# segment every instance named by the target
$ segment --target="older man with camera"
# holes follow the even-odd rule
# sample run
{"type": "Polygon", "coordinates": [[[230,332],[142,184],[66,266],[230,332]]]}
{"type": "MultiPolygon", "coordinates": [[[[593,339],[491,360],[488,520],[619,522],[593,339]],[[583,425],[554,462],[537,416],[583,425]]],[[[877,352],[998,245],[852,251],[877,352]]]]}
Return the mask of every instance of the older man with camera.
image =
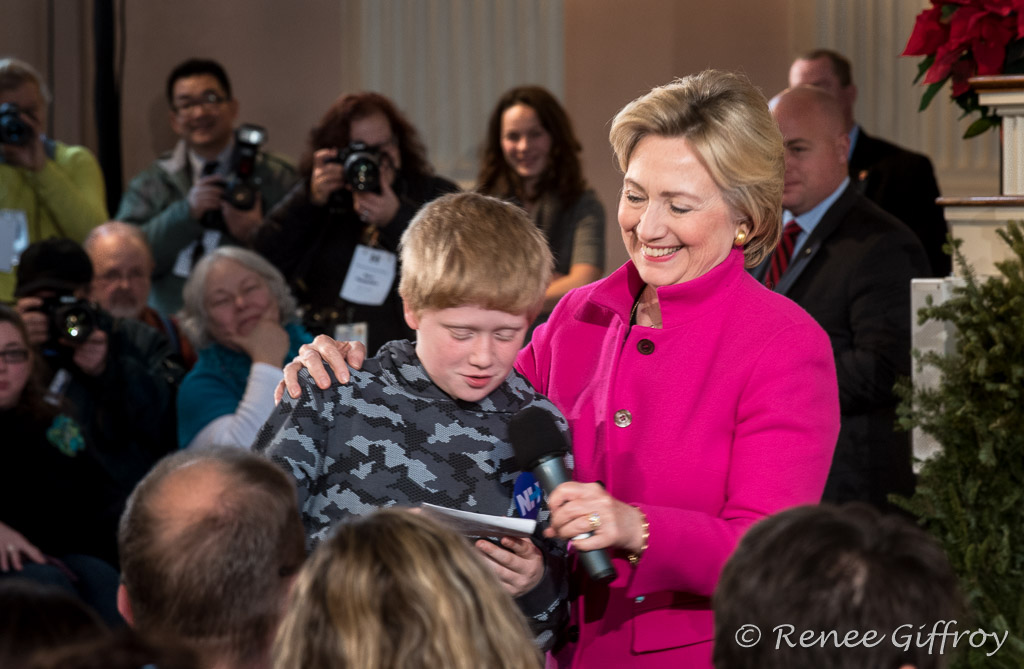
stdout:
{"type": "Polygon", "coordinates": [[[0,301],[10,301],[15,283],[14,269],[20,255],[31,242],[50,237],[65,237],[81,242],[92,228],[107,219],[103,176],[95,157],[84,147],[66,145],[48,138],[44,133],[50,94],[40,75],[28,64],[13,58],[2,58],[0,62],[0,301]]]}
{"type": "Polygon", "coordinates": [[[270,214],[253,236],[253,247],[277,266],[290,282],[303,314],[303,325],[314,334],[328,333],[338,339],[363,341],[371,354],[387,341],[413,337],[405,323],[397,290],[398,262],[396,253],[399,239],[418,209],[425,203],[459,188],[452,182],[434,174],[417,131],[388,97],[376,93],[365,92],[340,96],[311,131],[309,145],[300,167],[303,178],[270,214]]]}
{"type": "Polygon", "coordinates": [[[93,275],[90,259],[80,245],[69,239],[50,239],[31,244],[20,257],[15,292],[18,310],[27,327],[31,344],[37,347],[46,366],[46,402],[69,410],[82,429],[82,437],[92,446],[97,457],[117,485],[122,500],[160,457],[176,448],[175,396],[184,373],[168,340],[155,329],[132,319],[117,319],[87,299],[93,275]]]}
{"type": "Polygon", "coordinates": [[[195,263],[204,252],[223,244],[246,244],[266,212],[282,198],[297,178],[293,167],[284,160],[260,149],[267,136],[262,127],[245,124],[235,129],[239,106],[224,69],[213,60],[188,59],[169,74],[166,89],[171,126],[181,139],[173,151],[166,153],[131,181],[121,202],[115,219],[141,225],[155,259],[150,305],[167,316],[182,308],[182,288],[195,263]]]}

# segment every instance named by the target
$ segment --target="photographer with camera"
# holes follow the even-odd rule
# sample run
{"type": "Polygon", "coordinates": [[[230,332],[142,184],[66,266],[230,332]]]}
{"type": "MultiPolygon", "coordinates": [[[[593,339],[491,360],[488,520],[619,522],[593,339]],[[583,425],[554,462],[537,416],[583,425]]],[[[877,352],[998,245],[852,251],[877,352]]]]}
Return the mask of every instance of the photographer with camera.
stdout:
{"type": "Polygon", "coordinates": [[[157,459],[176,448],[175,397],[184,373],[168,340],[156,330],[133,319],[116,319],[86,298],[94,272],[87,253],[77,243],[66,239],[50,239],[31,244],[22,255],[17,274],[17,310],[25,324],[29,342],[44,363],[45,401],[55,406],[70,405],[72,417],[81,425],[83,439],[95,448],[95,455],[116,484],[122,501],[157,459]]]}
{"type": "Polygon", "coordinates": [[[0,301],[8,302],[12,299],[15,281],[15,269],[20,255],[31,242],[52,237],[65,237],[81,242],[92,228],[107,219],[103,175],[96,160],[86,147],[65,145],[49,138],[43,133],[50,95],[40,75],[28,64],[13,58],[2,58],[0,62],[0,301]]]}
{"type": "Polygon", "coordinates": [[[303,314],[303,323],[310,332],[330,334],[338,339],[363,341],[371,354],[386,341],[413,337],[405,323],[397,290],[398,269],[396,252],[399,239],[417,210],[425,203],[459,188],[452,182],[434,174],[417,131],[388,98],[377,93],[366,92],[341,96],[311,131],[309,146],[299,168],[303,178],[267,217],[254,236],[253,247],[273,263],[288,277],[303,314]]]}
{"type": "Polygon", "coordinates": [[[293,167],[283,159],[261,150],[267,134],[260,126],[244,125],[235,130],[239,107],[224,69],[213,60],[190,59],[173,69],[166,84],[171,127],[181,138],[176,147],[161,157],[129,183],[115,218],[141,226],[155,258],[150,304],[162,314],[171,315],[181,308],[184,282],[203,253],[224,244],[246,245],[268,210],[285,196],[297,177],[293,167]]]}

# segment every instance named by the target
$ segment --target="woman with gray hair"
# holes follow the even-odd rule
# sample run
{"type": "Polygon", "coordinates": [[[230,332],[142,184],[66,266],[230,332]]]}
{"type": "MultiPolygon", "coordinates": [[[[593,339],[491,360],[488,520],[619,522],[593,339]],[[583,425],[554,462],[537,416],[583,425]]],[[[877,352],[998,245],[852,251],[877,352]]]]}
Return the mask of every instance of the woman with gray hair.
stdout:
{"type": "Polygon", "coordinates": [[[280,369],[284,361],[294,356],[300,346],[312,338],[296,321],[294,300],[281,273],[266,260],[254,252],[236,247],[220,247],[209,253],[194,268],[183,289],[184,306],[181,315],[181,326],[199,353],[198,362],[182,382],[178,397],[178,435],[180,447],[219,445],[249,446],[274,407],[273,391],[281,376],[280,369]]]}

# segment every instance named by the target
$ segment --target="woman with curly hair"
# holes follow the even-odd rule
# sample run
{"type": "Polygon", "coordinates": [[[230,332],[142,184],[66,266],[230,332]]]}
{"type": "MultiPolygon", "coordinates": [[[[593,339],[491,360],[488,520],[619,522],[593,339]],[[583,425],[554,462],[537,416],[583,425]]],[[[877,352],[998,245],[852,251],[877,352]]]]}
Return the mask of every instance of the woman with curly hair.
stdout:
{"type": "Polygon", "coordinates": [[[413,336],[405,324],[397,291],[397,242],[420,206],[446,193],[459,190],[454,183],[434,175],[418,132],[387,97],[371,91],[340,96],[310,133],[309,146],[299,168],[303,178],[269,214],[253,238],[253,246],[288,277],[303,314],[303,324],[314,334],[329,333],[344,339],[361,338],[373,353],[385,342],[413,336]],[[376,163],[377,182],[346,178],[345,161],[356,154],[367,155],[376,163]],[[392,270],[373,275],[366,284],[366,274],[350,272],[363,259],[379,265],[391,264],[392,270]]]}

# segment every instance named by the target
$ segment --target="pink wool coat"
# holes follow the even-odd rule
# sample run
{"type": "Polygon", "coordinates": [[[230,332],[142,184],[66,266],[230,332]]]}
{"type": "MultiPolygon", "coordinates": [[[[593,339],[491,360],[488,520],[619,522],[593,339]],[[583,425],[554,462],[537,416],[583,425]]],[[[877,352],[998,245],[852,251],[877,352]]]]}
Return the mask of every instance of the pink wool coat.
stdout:
{"type": "Polygon", "coordinates": [[[581,596],[575,603],[570,638],[579,638],[556,656],[560,667],[710,666],[713,626],[710,599],[722,567],[745,530],[757,520],[788,507],[820,501],[839,429],[839,403],[833,355],[828,336],[805,311],[789,300],[764,288],[744,270],[742,252],[734,249],[724,262],[696,280],[657,289],[664,324],[661,330],[629,325],[631,307],[644,284],[630,261],[605,279],[567,294],[517,359],[516,367],[567,416],[572,430],[576,481],[601,481],[614,498],[640,507],[650,521],[649,547],[635,568],[622,552],[613,552],[618,578],[608,586],[595,584],[579,573],[581,596]]]}

